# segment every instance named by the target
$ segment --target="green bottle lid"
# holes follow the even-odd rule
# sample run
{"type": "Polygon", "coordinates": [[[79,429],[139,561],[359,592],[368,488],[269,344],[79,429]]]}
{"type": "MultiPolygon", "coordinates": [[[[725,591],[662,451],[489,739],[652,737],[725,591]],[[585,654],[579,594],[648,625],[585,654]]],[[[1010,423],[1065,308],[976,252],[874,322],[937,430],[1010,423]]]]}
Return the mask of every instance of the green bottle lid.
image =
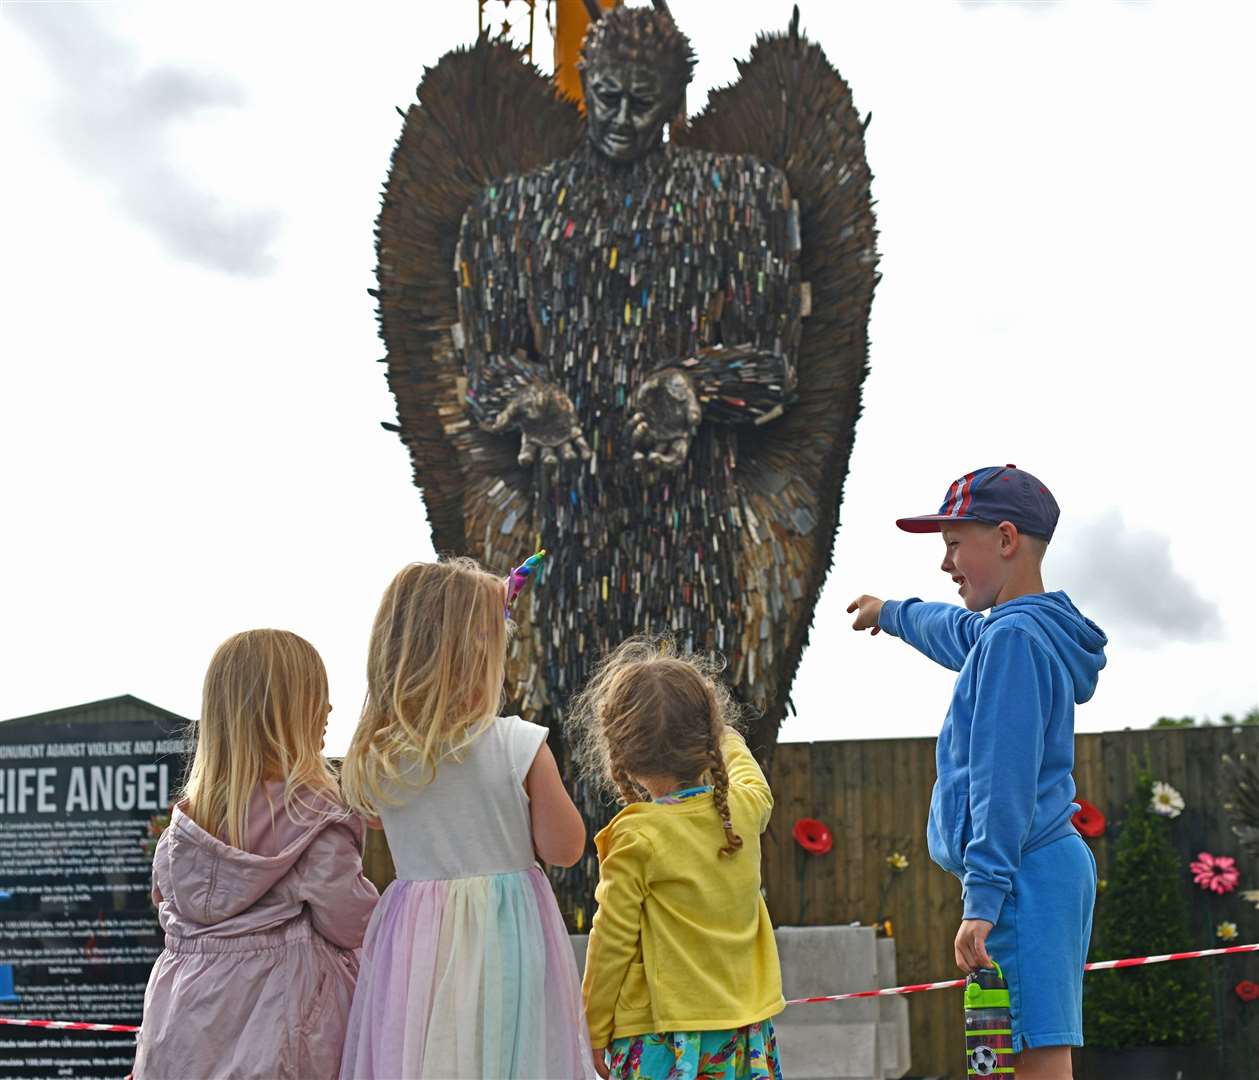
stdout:
{"type": "Polygon", "coordinates": [[[998,966],[995,970],[999,986],[989,987],[982,984],[992,976],[990,971],[987,976],[979,972],[969,978],[964,991],[964,1003],[966,1008],[1009,1008],[1009,992],[1004,980],[1003,974],[998,966]]]}

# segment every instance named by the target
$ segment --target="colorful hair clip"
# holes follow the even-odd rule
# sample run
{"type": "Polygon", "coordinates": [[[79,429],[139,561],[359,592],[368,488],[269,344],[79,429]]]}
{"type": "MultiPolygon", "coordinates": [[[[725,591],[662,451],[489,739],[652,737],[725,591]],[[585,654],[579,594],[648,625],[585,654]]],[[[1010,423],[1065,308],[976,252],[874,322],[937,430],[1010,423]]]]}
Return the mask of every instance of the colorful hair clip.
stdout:
{"type": "Polygon", "coordinates": [[[512,604],[530,578],[541,563],[546,554],[546,550],[542,549],[526,559],[520,566],[513,569],[508,576],[506,584],[506,598],[504,610],[504,617],[509,619],[512,604]]]}

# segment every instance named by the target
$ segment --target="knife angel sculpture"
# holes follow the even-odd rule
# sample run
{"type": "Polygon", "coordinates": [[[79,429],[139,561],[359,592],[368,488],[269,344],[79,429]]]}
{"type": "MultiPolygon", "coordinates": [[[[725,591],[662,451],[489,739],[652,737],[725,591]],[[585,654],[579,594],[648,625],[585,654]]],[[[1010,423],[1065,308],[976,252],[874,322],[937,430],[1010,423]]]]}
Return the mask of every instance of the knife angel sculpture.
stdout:
{"type": "MultiPolygon", "coordinates": [[[[378,225],[379,315],[399,433],[410,452],[438,551],[470,555],[504,574],[529,551],[547,549],[544,573],[513,612],[520,629],[509,659],[508,696],[522,715],[551,727],[562,767],[567,759],[558,723],[567,700],[603,653],[634,632],[669,632],[684,648],[723,654],[731,687],[754,714],[748,741],[764,759],[772,749],[829,564],[866,367],[868,318],[877,275],[876,235],[862,123],[845,82],[793,21],[787,33],[760,36],[733,85],[713,92],[705,110],[686,123],[682,110],[694,60],[689,42],[659,0],[651,7],[618,7],[593,21],[581,49],[584,114],[508,45],[486,40],[448,54],[424,74],[394,153],[378,225]]],[[[570,905],[587,904],[594,867],[580,865],[567,875],[570,905]]],[[[603,820],[593,793],[577,791],[589,821],[603,820]]]]}

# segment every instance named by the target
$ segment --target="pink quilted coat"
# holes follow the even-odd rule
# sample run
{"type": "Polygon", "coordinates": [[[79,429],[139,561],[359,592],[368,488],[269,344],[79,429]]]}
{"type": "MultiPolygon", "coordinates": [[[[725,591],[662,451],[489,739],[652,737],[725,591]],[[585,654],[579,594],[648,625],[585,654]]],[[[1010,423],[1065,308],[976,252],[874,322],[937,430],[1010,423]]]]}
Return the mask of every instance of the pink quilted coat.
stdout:
{"type": "Polygon", "coordinates": [[[149,978],[134,1070],[134,1080],[314,1080],[337,1077],[349,1008],[358,971],[358,949],[379,894],[362,873],[363,822],[323,796],[304,796],[311,808],[295,807],[293,819],[282,809],[282,782],[260,786],[250,804],[244,851],[199,828],[178,805],[154,855],[153,894],[167,942],[149,978]]]}

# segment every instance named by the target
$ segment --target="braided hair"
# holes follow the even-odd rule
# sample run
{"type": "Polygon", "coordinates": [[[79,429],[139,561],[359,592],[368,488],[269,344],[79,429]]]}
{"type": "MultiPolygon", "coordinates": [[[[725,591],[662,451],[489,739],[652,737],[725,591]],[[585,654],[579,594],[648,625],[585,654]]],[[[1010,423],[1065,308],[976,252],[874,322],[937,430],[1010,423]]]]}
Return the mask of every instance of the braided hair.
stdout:
{"type": "Polygon", "coordinates": [[[728,803],[729,778],[720,748],[719,732],[713,732],[710,737],[708,752],[710,764],[709,771],[712,780],[714,804],[721,818],[727,844],[720,849],[720,854],[731,855],[744,845],[742,838],[733,831],[733,824],[728,803]]]}
{"type": "Polygon", "coordinates": [[[645,801],[646,797],[643,790],[632,779],[622,764],[618,762],[612,765],[612,780],[616,787],[619,794],[618,802],[622,805],[627,805],[632,802],[645,801]]]}
{"type": "Polygon", "coordinates": [[[689,784],[709,782],[726,841],[719,853],[730,856],[742,848],[742,838],[735,832],[728,801],[729,779],[720,747],[724,730],[738,722],[738,709],[719,676],[720,666],[706,658],[680,654],[669,638],[632,637],[603,660],[566,715],[567,736],[586,778],[613,795],[621,805],[648,800],[641,778],[670,777],[689,784]]]}

